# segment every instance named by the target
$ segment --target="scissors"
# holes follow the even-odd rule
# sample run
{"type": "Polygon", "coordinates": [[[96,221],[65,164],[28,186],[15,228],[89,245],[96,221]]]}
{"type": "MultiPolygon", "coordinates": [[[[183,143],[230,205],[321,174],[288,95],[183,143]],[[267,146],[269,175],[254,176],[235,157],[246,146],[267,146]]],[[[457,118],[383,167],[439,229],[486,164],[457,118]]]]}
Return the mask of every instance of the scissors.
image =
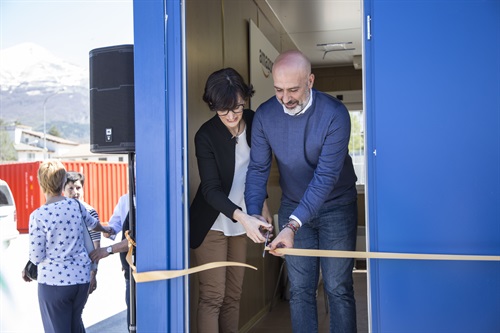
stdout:
{"type": "Polygon", "coordinates": [[[262,256],[263,258],[265,257],[266,249],[266,248],[268,244],[270,232],[270,230],[267,230],[266,235],[266,240],[264,244],[264,248],[262,256]]]}

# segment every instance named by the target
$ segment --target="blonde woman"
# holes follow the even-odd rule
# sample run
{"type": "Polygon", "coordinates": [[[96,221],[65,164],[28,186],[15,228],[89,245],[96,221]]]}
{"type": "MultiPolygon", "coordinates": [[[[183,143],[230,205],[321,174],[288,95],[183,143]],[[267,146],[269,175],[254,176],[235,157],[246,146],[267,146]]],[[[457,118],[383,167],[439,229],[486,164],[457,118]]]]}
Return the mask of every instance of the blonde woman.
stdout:
{"type": "MultiPolygon", "coordinates": [[[[31,213],[29,223],[29,258],[38,268],[38,296],[41,315],[45,333],[76,333],[85,332],[81,316],[88,297],[91,266],[91,262],[84,243],[84,232],[88,232],[84,226],[99,232],[113,232],[110,228],[104,227],[82,207],[77,200],[66,198],[61,194],[66,178],[66,170],[60,161],[47,160],[41,164],[38,171],[38,180],[46,198],[46,203],[31,213]]],[[[30,281],[23,271],[22,275],[25,281],[30,281]]]]}

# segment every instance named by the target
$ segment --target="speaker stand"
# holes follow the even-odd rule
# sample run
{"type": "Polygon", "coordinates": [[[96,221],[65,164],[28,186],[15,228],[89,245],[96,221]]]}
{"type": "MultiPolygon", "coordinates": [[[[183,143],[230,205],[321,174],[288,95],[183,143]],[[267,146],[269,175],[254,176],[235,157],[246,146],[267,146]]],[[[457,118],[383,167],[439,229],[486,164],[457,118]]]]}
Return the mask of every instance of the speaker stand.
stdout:
{"type": "MultiPolygon", "coordinates": [[[[128,168],[129,190],[129,231],[135,239],[136,237],[135,218],[136,220],[135,207],[136,188],[135,169],[135,152],[128,152],[128,168]]],[[[130,304],[129,308],[130,314],[130,321],[129,332],[134,333],[136,332],[136,283],[133,277],[132,270],[133,269],[129,268],[130,272],[130,278],[129,282],[130,284],[130,304]]],[[[134,266],[137,266],[136,259],[136,248],[134,248],[132,255],[132,259],[134,266]]]]}

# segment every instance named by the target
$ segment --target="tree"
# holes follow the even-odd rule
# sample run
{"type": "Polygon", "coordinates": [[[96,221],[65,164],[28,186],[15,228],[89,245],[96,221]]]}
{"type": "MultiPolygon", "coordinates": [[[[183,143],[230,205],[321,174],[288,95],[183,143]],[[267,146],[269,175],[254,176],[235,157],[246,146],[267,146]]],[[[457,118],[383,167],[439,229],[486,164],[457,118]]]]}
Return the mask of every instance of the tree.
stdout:
{"type": "Polygon", "coordinates": [[[48,134],[58,137],[61,137],[61,133],[59,131],[56,126],[53,125],[50,129],[49,128],[48,134]]]}
{"type": "Polygon", "coordinates": [[[0,129],[0,161],[15,161],[17,160],[17,156],[13,143],[8,134],[4,129],[0,129]]]}
{"type": "Polygon", "coordinates": [[[359,154],[360,152],[364,151],[364,137],[361,131],[362,127],[361,125],[360,118],[363,114],[360,112],[350,112],[351,124],[351,136],[349,144],[349,150],[350,154],[355,153],[359,154]]]}

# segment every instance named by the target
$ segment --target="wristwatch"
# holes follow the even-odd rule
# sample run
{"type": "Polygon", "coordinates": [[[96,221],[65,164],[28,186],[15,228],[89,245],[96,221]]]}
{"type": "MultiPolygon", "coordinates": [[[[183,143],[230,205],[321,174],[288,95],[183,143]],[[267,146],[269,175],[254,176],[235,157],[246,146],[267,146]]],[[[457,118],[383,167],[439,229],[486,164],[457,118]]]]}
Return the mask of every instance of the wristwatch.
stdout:
{"type": "Polygon", "coordinates": [[[114,253],[112,247],[113,246],[108,246],[106,249],[107,253],[109,254],[113,254],[114,253]]]}

